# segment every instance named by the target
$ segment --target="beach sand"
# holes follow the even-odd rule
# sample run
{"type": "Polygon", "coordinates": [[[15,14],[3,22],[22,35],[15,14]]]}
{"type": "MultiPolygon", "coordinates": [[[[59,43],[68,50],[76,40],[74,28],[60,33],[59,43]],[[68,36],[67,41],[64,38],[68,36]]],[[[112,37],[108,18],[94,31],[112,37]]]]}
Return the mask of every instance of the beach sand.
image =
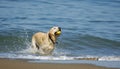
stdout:
{"type": "Polygon", "coordinates": [[[4,59],[0,59],[0,69],[116,69],[114,68],[109,68],[98,66],[93,65],[89,64],[61,64],[47,63],[33,63],[22,60],[16,60],[4,59]]]}

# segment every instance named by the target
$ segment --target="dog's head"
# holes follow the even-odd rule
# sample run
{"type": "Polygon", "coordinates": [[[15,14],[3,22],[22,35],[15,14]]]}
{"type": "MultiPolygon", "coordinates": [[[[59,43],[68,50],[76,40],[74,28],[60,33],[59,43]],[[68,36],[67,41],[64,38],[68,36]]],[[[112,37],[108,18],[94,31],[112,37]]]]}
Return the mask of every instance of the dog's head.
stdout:
{"type": "Polygon", "coordinates": [[[61,28],[56,26],[54,27],[52,27],[49,32],[51,34],[55,36],[56,37],[58,37],[61,33],[61,28]]]}
{"type": "Polygon", "coordinates": [[[48,33],[49,37],[54,41],[52,42],[56,42],[56,39],[59,35],[60,37],[61,32],[61,28],[56,26],[55,26],[53,27],[52,27],[48,33]]]}

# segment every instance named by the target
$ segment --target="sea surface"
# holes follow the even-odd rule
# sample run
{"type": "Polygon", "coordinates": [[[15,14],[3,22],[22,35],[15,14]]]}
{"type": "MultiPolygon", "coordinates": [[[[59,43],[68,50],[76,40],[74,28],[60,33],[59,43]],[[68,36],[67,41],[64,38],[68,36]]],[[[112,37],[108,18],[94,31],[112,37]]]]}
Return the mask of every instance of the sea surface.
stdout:
{"type": "Polygon", "coordinates": [[[97,64],[101,66],[113,67],[117,67],[120,68],[120,0],[0,0],[0,58],[19,59],[24,59],[29,60],[29,62],[50,63],[84,63],[97,64]],[[31,45],[31,38],[33,34],[40,31],[43,32],[48,32],[51,27],[53,27],[54,26],[58,26],[62,28],[62,33],[57,42],[56,47],[52,55],[47,56],[43,56],[36,54],[29,53],[29,48],[31,45]]]}

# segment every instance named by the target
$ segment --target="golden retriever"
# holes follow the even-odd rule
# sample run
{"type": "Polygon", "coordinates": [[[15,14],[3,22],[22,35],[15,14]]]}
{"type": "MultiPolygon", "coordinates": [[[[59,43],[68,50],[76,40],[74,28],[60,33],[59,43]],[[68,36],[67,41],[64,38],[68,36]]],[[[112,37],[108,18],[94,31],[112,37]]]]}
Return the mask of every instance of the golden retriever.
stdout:
{"type": "Polygon", "coordinates": [[[54,51],[56,41],[58,36],[61,34],[61,28],[56,26],[54,27],[53,27],[48,31],[50,32],[45,33],[41,32],[35,33],[32,37],[32,48],[34,49],[34,53],[38,53],[42,55],[47,55],[52,54],[53,49],[54,51]]]}

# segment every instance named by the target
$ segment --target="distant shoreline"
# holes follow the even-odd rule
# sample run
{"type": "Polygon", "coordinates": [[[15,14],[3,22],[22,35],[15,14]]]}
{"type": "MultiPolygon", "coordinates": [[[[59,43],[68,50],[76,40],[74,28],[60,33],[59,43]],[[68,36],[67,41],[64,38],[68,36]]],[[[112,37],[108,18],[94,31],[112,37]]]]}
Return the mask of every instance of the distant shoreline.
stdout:
{"type": "Polygon", "coordinates": [[[27,62],[23,60],[16,60],[4,59],[0,59],[0,68],[3,69],[118,69],[116,68],[110,68],[99,66],[94,65],[90,64],[60,64],[56,63],[58,64],[54,63],[33,63],[27,62]]]}

